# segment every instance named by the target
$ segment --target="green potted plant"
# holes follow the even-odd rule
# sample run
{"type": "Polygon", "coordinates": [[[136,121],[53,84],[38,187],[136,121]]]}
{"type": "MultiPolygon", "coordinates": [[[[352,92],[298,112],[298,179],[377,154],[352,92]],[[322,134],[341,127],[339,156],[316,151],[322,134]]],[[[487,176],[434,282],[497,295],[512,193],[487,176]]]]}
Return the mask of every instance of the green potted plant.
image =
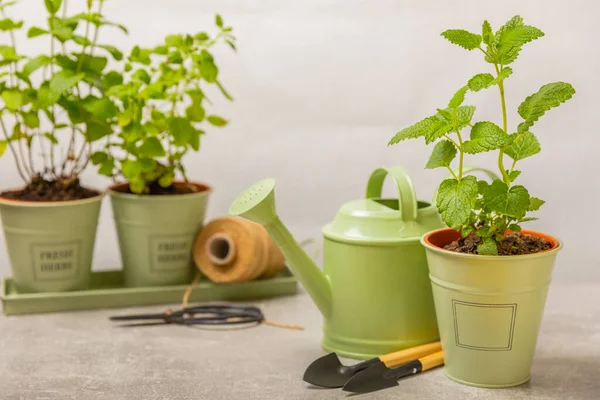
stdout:
{"type": "Polygon", "coordinates": [[[522,384],[530,379],[530,369],[555,259],[562,246],[559,240],[547,234],[521,229],[521,223],[533,220],[528,213],[539,209],[545,201],[530,195],[525,187],[515,183],[522,172],[516,169],[518,162],[540,152],[540,144],[532,129],[536,121],[548,111],[571,98],[575,91],[569,83],[556,82],[543,85],[540,90],[526,98],[518,107],[518,114],[522,119],[516,127],[509,129],[505,96],[505,81],[512,73],[510,65],[518,57],[523,45],[545,35],[539,29],[524,24],[521,17],[515,16],[494,33],[488,21],[484,21],[481,34],[460,30],[447,30],[441,35],[454,44],[483,54],[485,61],[493,65],[495,74],[481,73],[476,75],[454,94],[447,107],[396,134],[389,144],[395,144],[404,140],[423,137],[428,145],[436,143],[426,168],[447,168],[451,175],[440,183],[436,197],[437,208],[448,227],[423,235],[422,242],[426,249],[441,339],[445,355],[446,375],[458,382],[481,387],[504,387],[522,384]],[[502,121],[499,125],[490,121],[473,122],[475,106],[463,105],[467,94],[494,87],[499,91],[502,121]],[[489,183],[470,174],[464,163],[465,154],[497,152],[498,178],[488,171],[493,180],[489,183]],[[457,158],[458,168],[451,167],[457,158]],[[506,167],[506,156],[512,160],[506,167]]]}
{"type": "Polygon", "coordinates": [[[193,242],[204,221],[206,207],[211,188],[207,185],[190,181],[183,163],[184,157],[191,151],[198,151],[205,126],[222,127],[228,123],[224,118],[206,111],[210,101],[205,91],[207,86],[215,86],[226,99],[233,100],[218,79],[219,71],[210,49],[217,44],[226,43],[235,50],[232,28],[224,25],[221,16],[216,16],[217,33],[213,38],[205,32],[194,34],[176,34],[167,36],[163,44],[151,49],[133,47],[123,71],[124,82],[110,88],[108,93],[118,105],[117,126],[114,134],[108,136],[103,148],[93,154],[92,161],[99,166],[99,172],[114,179],[117,183],[109,189],[119,239],[126,286],[153,286],[185,283],[190,281],[193,271],[192,250],[193,242]]]}
{"type": "Polygon", "coordinates": [[[115,76],[113,72],[106,72],[107,58],[104,54],[118,60],[123,56],[115,47],[98,42],[98,33],[101,28],[110,25],[125,28],[106,20],[101,13],[103,1],[87,2],[86,12],[67,16],[66,0],[44,0],[48,15],[46,27],[30,26],[26,37],[49,41],[48,52],[33,57],[19,53],[15,32],[24,29],[22,21],[15,21],[7,16],[5,9],[15,2],[0,1],[0,29],[7,39],[0,47],[0,154],[9,153],[24,184],[24,188],[5,191],[0,194],[0,210],[6,242],[15,282],[21,291],[60,291],[86,288],[89,280],[97,223],[102,197],[102,192],[80,185],[79,175],[87,166],[92,154],[92,143],[111,133],[110,119],[116,117],[116,109],[103,94],[115,76]]]}

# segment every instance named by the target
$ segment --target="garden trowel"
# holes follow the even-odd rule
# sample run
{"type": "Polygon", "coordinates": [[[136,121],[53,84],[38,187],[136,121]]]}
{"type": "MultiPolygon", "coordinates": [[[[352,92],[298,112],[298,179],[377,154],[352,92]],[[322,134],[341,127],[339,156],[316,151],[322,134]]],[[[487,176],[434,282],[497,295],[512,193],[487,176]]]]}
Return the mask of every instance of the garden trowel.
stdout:
{"type": "Polygon", "coordinates": [[[382,363],[371,366],[351,378],[344,386],[342,390],[357,393],[366,393],[384,389],[398,385],[398,379],[437,367],[444,364],[444,359],[443,352],[439,351],[404,364],[396,368],[390,369],[382,363]]]}
{"type": "Polygon", "coordinates": [[[378,357],[350,366],[343,366],[335,353],[331,353],[314,361],[306,370],[303,379],[306,382],[318,386],[330,388],[338,388],[342,387],[354,376],[362,371],[376,367],[387,369],[392,367],[397,366],[441,350],[441,342],[439,341],[403,350],[378,357]]]}

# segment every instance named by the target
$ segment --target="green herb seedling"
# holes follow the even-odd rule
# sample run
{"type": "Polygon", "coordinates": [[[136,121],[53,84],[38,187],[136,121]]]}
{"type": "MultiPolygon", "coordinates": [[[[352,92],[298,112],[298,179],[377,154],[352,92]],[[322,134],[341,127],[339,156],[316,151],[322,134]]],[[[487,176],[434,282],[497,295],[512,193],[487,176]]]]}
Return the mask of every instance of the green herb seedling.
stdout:
{"type": "Polygon", "coordinates": [[[93,153],[92,162],[99,166],[99,173],[114,178],[123,178],[128,181],[130,191],[137,194],[153,194],[165,188],[172,188],[177,171],[188,181],[182,159],[191,150],[196,151],[200,149],[201,136],[206,132],[201,127],[204,122],[216,127],[225,126],[228,121],[217,115],[207,115],[205,105],[210,102],[205,92],[204,84],[215,86],[226,99],[233,100],[218,79],[219,70],[212,55],[209,51],[214,45],[224,42],[235,50],[232,28],[225,26],[221,17],[217,14],[215,23],[219,31],[214,38],[203,32],[191,35],[174,34],[166,36],[163,44],[151,49],[134,46],[121,74],[115,74],[107,94],[114,99],[118,107],[115,133],[108,136],[103,150],[93,153]]]}
{"type": "Polygon", "coordinates": [[[22,29],[24,22],[10,19],[4,10],[17,2],[0,0],[0,30],[7,34],[10,45],[0,45],[0,125],[3,138],[0,142],[0,157],[8,148],[12,154],[18,171],[25,183],[35,182],[43,187],[44,181],[61,182],[65,188],[78,181],[78,177],[88,164],[92,154],[92,143],[108,135],[111,131],[110,120],[116,116],[116,109],[110,100],[103,95],[115,73],[106,71],[108,60],[107,55],[118,61],[124,56],[116,47],[99,43],[99,31],[104,27],[113,26],[127,33],[127,29],[121,25],[107,20],[102,14],[103,0],[88,0],[86,11],[72,15],[67,15],[67,0],[44,0],[47,16],[46,27],[30,26],[26,37],[49,41],[48,52],[34,57],[20,54],[17,49],[16,32],[22,29]]]}
{"type": "Polygon", "coordinates": [[[540,29],[524,24],[521,16],[515,16],[494,33],[488,21],[484,21],[481,35],[457,29],[443,31],[442,36],[451,42],[469,51],[476,50],[484,55],[485,61],[493,65],[495,74],[481,73],[476,75],[457,91],[444,109],[438,109],[436,114],[398,132],[388,144],[393,145],[407,139],[424,138],[427,145],[436,143],[426,168],[448,168],[453,177],[442,181],[437,192],[437,206],[443,220],[449,227],[461,232],[463,237],[474,234],[482,238],[476,252],[482,255],[498,255],[497,243],[502,240],[507,230],[519,232],[521,223],[535,219],[526,216],[528,212],[536,211],[544,204],[543,200],[531,196],[525,186],[512,184],[522,172],[515,169],[517,162],[540,152],[540,144],[531,129],[535,122],[549,110],[558,106],[572,97],[576,91],[570,84],[563,82],[550,83],[543,86],[535,93],[527,97],[518,107],[518,113],[523,120],[518,125],[516,131],[509,133],[505,98],[505,81],[513,72],[509,65],[515,61],[524,45],[545,35],[540,29]],[[477,92],[497,85],[500,94],[502,113],[502,127],[490,121],[472,122],[475,106],[462,105],[468,92],[477,92]],[[490,184],[470,175],[466,177],[464,169],[464,155],[481,153],[491,151],[498,151],[498,166],[502,179],[495,180],[490,184]],[[513,159],[509,169],[504,166],[504,155],[513,159]],[[458,169],[453,169],[451,165],[458,155],[458,169]],[[470,137],[466,141],[464,129],[470,129],[470,137]]]}

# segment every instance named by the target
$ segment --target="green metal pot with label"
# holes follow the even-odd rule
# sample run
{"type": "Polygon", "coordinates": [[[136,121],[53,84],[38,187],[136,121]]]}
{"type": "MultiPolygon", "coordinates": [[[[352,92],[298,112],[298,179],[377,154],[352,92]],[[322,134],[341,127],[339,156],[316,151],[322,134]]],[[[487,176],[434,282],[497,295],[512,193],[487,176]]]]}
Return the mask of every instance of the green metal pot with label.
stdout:
{"type": "Polygon", "coordinates": [[[201,184],[185,183],[195,187],[197,191],[192,193],[165,195],[138,195],[127,192],[127,184],[117,185],[110,188],[109,193],[118,235],[125,282],[126,286],[133,287],[170,285],[190,283],[194,270],[192,255],[193,244],[196,236],[203,225],[210,191],[209,187],[201,184]]]}
{"type": "Polygon", "coordinates": [[[425,234],[421,240],[426,250],[445,362],[445,372],[448,377],[460,383],[481,387],[508,387],[523,384],[529,380],[532,361],[535,352],[539,328],[542,318],[555,260],[563,245],[559,240],[543,233],[523,230],[524,234],[534,235],[548,240],[553,246],[550,250],[525,255],[493,256],[459,253],[443,249],[443,246],[459,238],[460,234],[452,229],[446,228],[425,234]]]}
{"type": "Polygon", "coordinates": [[[98,221],[103,194],[87,199],[68,201],[46,202],[23,201],[0,198],[0,211],[6,244],[13,274],[13,279],[20,292],[52,292],[87,289],[89,285],[93,253],[98,221]]]}
{"type": "Polygon", "coordinates": [[[348,202],[342,206],[334,220],[323,228],[324,242],[324,266],[322,272],[301,248],[275,213],[274,179],[266,179],[247,189],[231,206],[229,214],[241,216],[264,225],[285,256],[289,266],[302,283],[324,317],[324,334],[322,345],[326,349],[350,358],[367,359],[398,350],[436,341],[439,336],[437,327],[425,253],[419,238],[424,233],[443,226],[436,208],[428,202],[417,201],[412,182],[401,167],[375,169],[369,180],[365,198],[348,202]],[[398,192],[398,198],[386,199],[380,196],[386,175],[392,176],[398,192]]]}

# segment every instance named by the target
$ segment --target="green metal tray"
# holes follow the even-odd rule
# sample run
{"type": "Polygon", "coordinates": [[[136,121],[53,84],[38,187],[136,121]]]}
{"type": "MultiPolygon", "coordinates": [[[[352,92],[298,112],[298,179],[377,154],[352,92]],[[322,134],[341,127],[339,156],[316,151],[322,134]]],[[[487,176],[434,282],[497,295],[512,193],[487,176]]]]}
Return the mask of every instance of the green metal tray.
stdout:
{"type": "MultiPolygon", "coordinates": [[[[80,310],[180,303],[188,285],[128,288],[123,286],[123,274],[121,270],[112,271],[92,272],[91,289],[79,291],[40,293],[19,293],[11,277],[2,280],[1,295],[4,315],[12,315],[80,310]]],[[[297,290],[297,280],[287,268],[277,276],[271,279],[232,284],[219,284],[211,282],[206,279],[197,285],[189,298],[189,302],[220,301],[235,301],[256,299],[295,294],[297,290]]]]}

